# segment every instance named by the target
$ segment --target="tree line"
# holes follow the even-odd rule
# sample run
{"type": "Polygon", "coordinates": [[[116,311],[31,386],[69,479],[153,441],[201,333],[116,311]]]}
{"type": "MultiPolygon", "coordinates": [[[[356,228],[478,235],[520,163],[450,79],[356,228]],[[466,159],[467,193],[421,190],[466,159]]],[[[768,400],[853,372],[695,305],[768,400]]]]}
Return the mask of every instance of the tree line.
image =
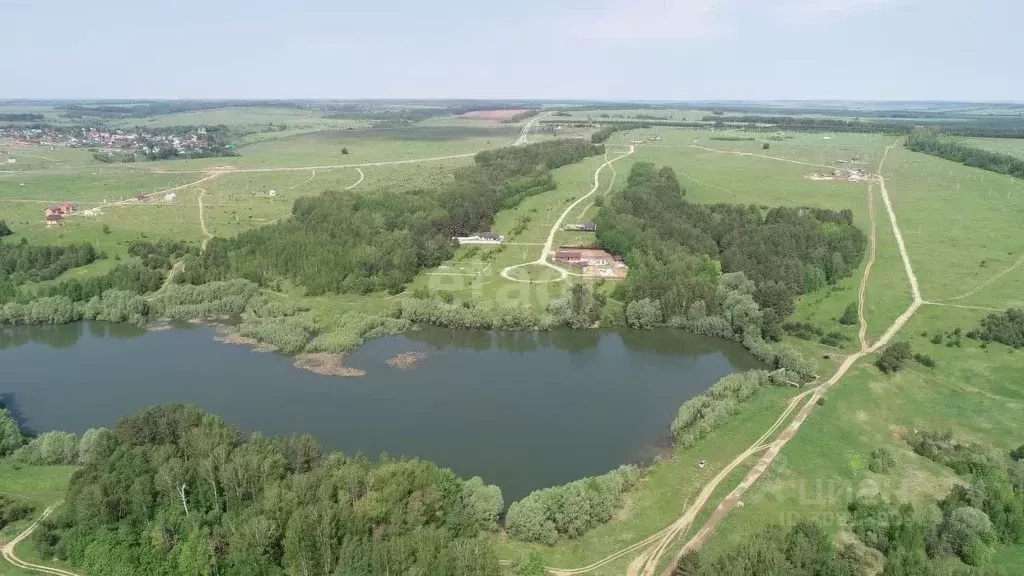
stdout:
{"type": "MultiPolygon", "coordinates": [[[[920,125],[907,121],[878,119],[866,121],[858,119],[848,120],[837,118],[804,117],[800,116],[746,115],[733,116],[707,115],[701,120],[719,127],[728,124],[744,124],[746,129],[760,131],[780,129],[805,132],[840,132],[910,134],[920,129],[920,125]]],[[[1016,117],[999,117],[995,118],[978,118],[931,122],[927,125],[946,134],[961,136],[1008,138],[1024,138],[1024,119],[1016,117]]]]}
{"type": "MultiPolygon", "coordinates": [[[[736,545],[707,556],[692,552],[682,557],[674,570],[674,576],[708,576],[726,574],[833,576],[880,574],[887,576],[1008,576],[1016,572],[992,564],[992,558],[998,547],[1022,543],[1024,534],[1024,445],[1008,453],[984,444],[962,442],[949,433],[925,430],[911,434],[907,440],[914,453],[951,469],[961,476],[945,497],[935,502],[915,505],[859,496],[849,502],[844,523],[856,538],[838,544],[822,526],[802,519],[790,528],[774,525],[736,545]]],[[[899,462],[891,450],[884,448],[872,451],[869,468],[876,475],[898,474],[899,462]]]]}
{"type": "Polygon", "coordinates": [[[33,113],[0,113],[0,122],[42,122],[45,118],[43,114],[33,113]]]}
{"type": "Polygon", "coordinates": [[[236,239],[213,239],[201,256],[186,263],[184,277],[189,284],[240,277],[262,284],[275,277],[284,277],[304,286],[309,294],[340,293],[401,292],[420,270],[435,266],[453,256],[452,237],[488,231],[498,210],[512,208],[524,199],[556,187],[549,171],[603,152],[603,148],[576,140],[555,140],[525,146],[497,149],[476,154],[473,166],[456,171],[452,181],[439,189],[404,192],[381,190],[357,195],[333,192],[294,201],[292,218],[240,234],[236,239]]]}
{"type": "Polygon", "coordinates": [[[1024,160],[1011,155],[993,152],[961,143],[943,136],[941,132],[929,129],[916,131],[907,138],[906,147],[912,151],[924,153],[969,166],[1024,179],[1024,160]]]}
{"type": "Polygon", "coordinates": [[[609,252],[623,256],[630,267],[630,274],[616,289],[615,298],[625,303],[645,299],[658,300],[664,321],[693,315],[697,319],[729,309],[734,332],[742,334],[746,325],[735,305],[747,298],[761,310],[756,315],[748,305],[745,313],[767,339],[779,339],[781,321],[793,311],[795,296],[814,291],[850,275],[865,254],[866,236],[853,225],[852,212],[810,208],[764,207],[723,204],[705,205],[687,202],[674,172],[668,166],[658,169],[651,163],[636,163],[631,170],[625,189],[603,205],[596,219],[598,243],[609,252]],[[732,290],[728,285],[720,290],[718,277],[723,273],[743,272],[745,277],[735,288],[752,281],[751,289],[732,290]]]}
{"type": "MultiPolygon", "coordinates": [[[[102,257],[92,244],[86,242],[63,245],[32,245],[24,238],[18,243],[0,241],[0,285],[7,283],[16,287],[25,283],[52,280],[68,270],[89,264],[102,257]]],[[[0,286],[0,294],[4,291],[0,286]]]]}
{"type": "Polygon", "coordinates": [[[156,406],[126,418],[93,444],[91,455],[71,479],[64,505],[41,525],[33,537],[41,555],[57,557],[91,576],[130,574],[252,576],[367,576],[379,574],[446,574],[455,576],[500,575],[501,571],[490,543],[478,536],[481,530],[495,529],[502,502],[499,490],[475,478],[464,482],[447,469],[419,460],[370,459],[325,452],[309,435],[270,439],[257,433],[247,438],[220,418],[189,406],[156,406]]]}

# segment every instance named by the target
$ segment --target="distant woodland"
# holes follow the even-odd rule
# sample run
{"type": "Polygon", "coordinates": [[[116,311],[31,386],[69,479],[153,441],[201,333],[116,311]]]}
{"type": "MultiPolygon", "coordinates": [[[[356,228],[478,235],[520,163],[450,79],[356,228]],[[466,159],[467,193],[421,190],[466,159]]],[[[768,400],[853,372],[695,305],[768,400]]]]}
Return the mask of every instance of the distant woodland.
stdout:
{"type": "Polygon", "coordinates": [[[497,211],[514,207],[526,198],[555,188],[551,170],[603,152],[603,147],[576,140],[555,140],[526,146],[505,148],[477,153],[473,166],[457,171],[451,183],[440,189],[397,193],[385,190],[356,195],[328,192],[317,197],[297,199],[293,208],[293,218],[243,233],[233,240],[213,239],[199,260],[185,264],[185,279],[194,284],[240,276],[261,284],[272,277],[286,277],[306,287],[309,294],[340,293],[401,292],[420,270],[438,265],[453,256],[452,236],[489,231],[497,211]]]}
{"type": "Polygon", "coordinates": [[[807,208],[770,208],[725,204],[707,205],[688,202],[674,172],[668,166],[658,169],[651,163],[635,163],[624,191],[604,204],[597,218],[599,244],[608,251],[625,257],[631,271],[615,292],[620,301],[658,300],[665,320],[695,314],[712,314],[731,304],[718,286],[721,273],[743,273],[753,284],[752,297],[760,312],[758,319],[765,338],[778,339],[781,321],[792,313],[794,297],[824,287],[852,274],[865,254],[866,236],[853,225],[852,212],[807,208]]]}
{"type": "Polygon", "coordinates": [[[914,132],[907,140],[906,144],[907,148],[913,151],[928,154],[965,165],[1020,178],[1024,178],[1024,160],[1014,156],[994,152],[966,145],[943,136],[941,132],[934,130],[920,130],[914,132]]]}

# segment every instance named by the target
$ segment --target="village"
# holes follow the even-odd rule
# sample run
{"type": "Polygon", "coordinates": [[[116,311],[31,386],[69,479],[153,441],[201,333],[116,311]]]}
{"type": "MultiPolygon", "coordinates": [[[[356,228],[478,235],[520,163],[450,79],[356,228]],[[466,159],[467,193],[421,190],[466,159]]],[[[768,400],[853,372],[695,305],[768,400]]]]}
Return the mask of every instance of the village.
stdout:
{"type": "MultiPolygon", "coordinates": [[[[67,218],[73,215],[79,214],[84,217],[96,217],[104,215],[101,206],[79,211],[75,203],[69,202],[63,202],[56,205],[45,208],[44,212],[45,222],[48,228],[62,225],[67,218]]],[[[171,203],[177,201],[177,194],[173,192],[168,192],[160,196],[156,194],[138,195],[127,200],[121,201],[123,203],[150,203],[160,201],[166,203],[171,203]]]]}
{"type": "MultiPolygon", "coordinates": [[[[117,161],[133,161],[140,157],[151,160],[178,157],[224,156],[233,154],[233,145],[220,143],[219,136],[224,130],[201,127],[178,130],[107,129],[103,128],[41,126],[29,127],[6,126],[0,128],[0,143],[9,148],[48,147],[52,150],[59,148],[87,148],[94,152],[98,160],[106,162],[117,161]]],[[[6,161],[13,164],[14,157],[6,161]]]]}

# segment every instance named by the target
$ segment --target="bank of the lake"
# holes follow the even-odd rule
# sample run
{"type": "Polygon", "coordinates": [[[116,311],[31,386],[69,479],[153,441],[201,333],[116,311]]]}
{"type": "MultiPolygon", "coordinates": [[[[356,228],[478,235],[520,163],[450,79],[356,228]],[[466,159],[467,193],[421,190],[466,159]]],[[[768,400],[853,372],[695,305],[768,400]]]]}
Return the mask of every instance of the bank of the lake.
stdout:
{"type": "Polygon", "coordinates": [[[607,471],[623,463],[649,460],[662,447],[668,447],[668,426],[680,405],[729,373],[761,366],[737,343],[667,329],[650,331],[557,331],[532,333],[468,332],[430,328],[368,342],[345,360],[348,365],[368,372],[361,378],[326,377],[293,368],[293,358],[214,341],[215,327],[203,326],[147,333],[130,325],[82,323],[52,327],[21,327],[0,330],[0,394],[29,431],[63,429],[80,433],[92,426],[107,426],[149,404],[193,403],[246,430],[274,434],[310,433],[327,447],[351,453],[419,457],[450,467],[461,477],[479,476],[501,487],[508,503],[532,490],[607,471]],[[410,370],[388,365],[389,358],[416,351],[424,358],[410,370]]]}

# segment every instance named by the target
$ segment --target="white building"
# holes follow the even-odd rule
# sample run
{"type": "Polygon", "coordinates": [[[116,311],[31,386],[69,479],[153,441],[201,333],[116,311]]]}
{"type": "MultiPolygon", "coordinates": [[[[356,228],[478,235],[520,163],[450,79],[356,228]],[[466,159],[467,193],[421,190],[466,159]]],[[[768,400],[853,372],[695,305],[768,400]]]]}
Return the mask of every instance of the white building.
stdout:
{"type": "Polygon", "coordinates": [[[166,194],[163,199],[166,202],[172,202],[176,200],[177,196],[175,193],[171,192],[166,194]]]}
{"type": "Polygon", "coordinates": [[[276,197],[278,193],[277,192],[276,190],[270,190],[268,194],[271,197],[276,197]]]}

